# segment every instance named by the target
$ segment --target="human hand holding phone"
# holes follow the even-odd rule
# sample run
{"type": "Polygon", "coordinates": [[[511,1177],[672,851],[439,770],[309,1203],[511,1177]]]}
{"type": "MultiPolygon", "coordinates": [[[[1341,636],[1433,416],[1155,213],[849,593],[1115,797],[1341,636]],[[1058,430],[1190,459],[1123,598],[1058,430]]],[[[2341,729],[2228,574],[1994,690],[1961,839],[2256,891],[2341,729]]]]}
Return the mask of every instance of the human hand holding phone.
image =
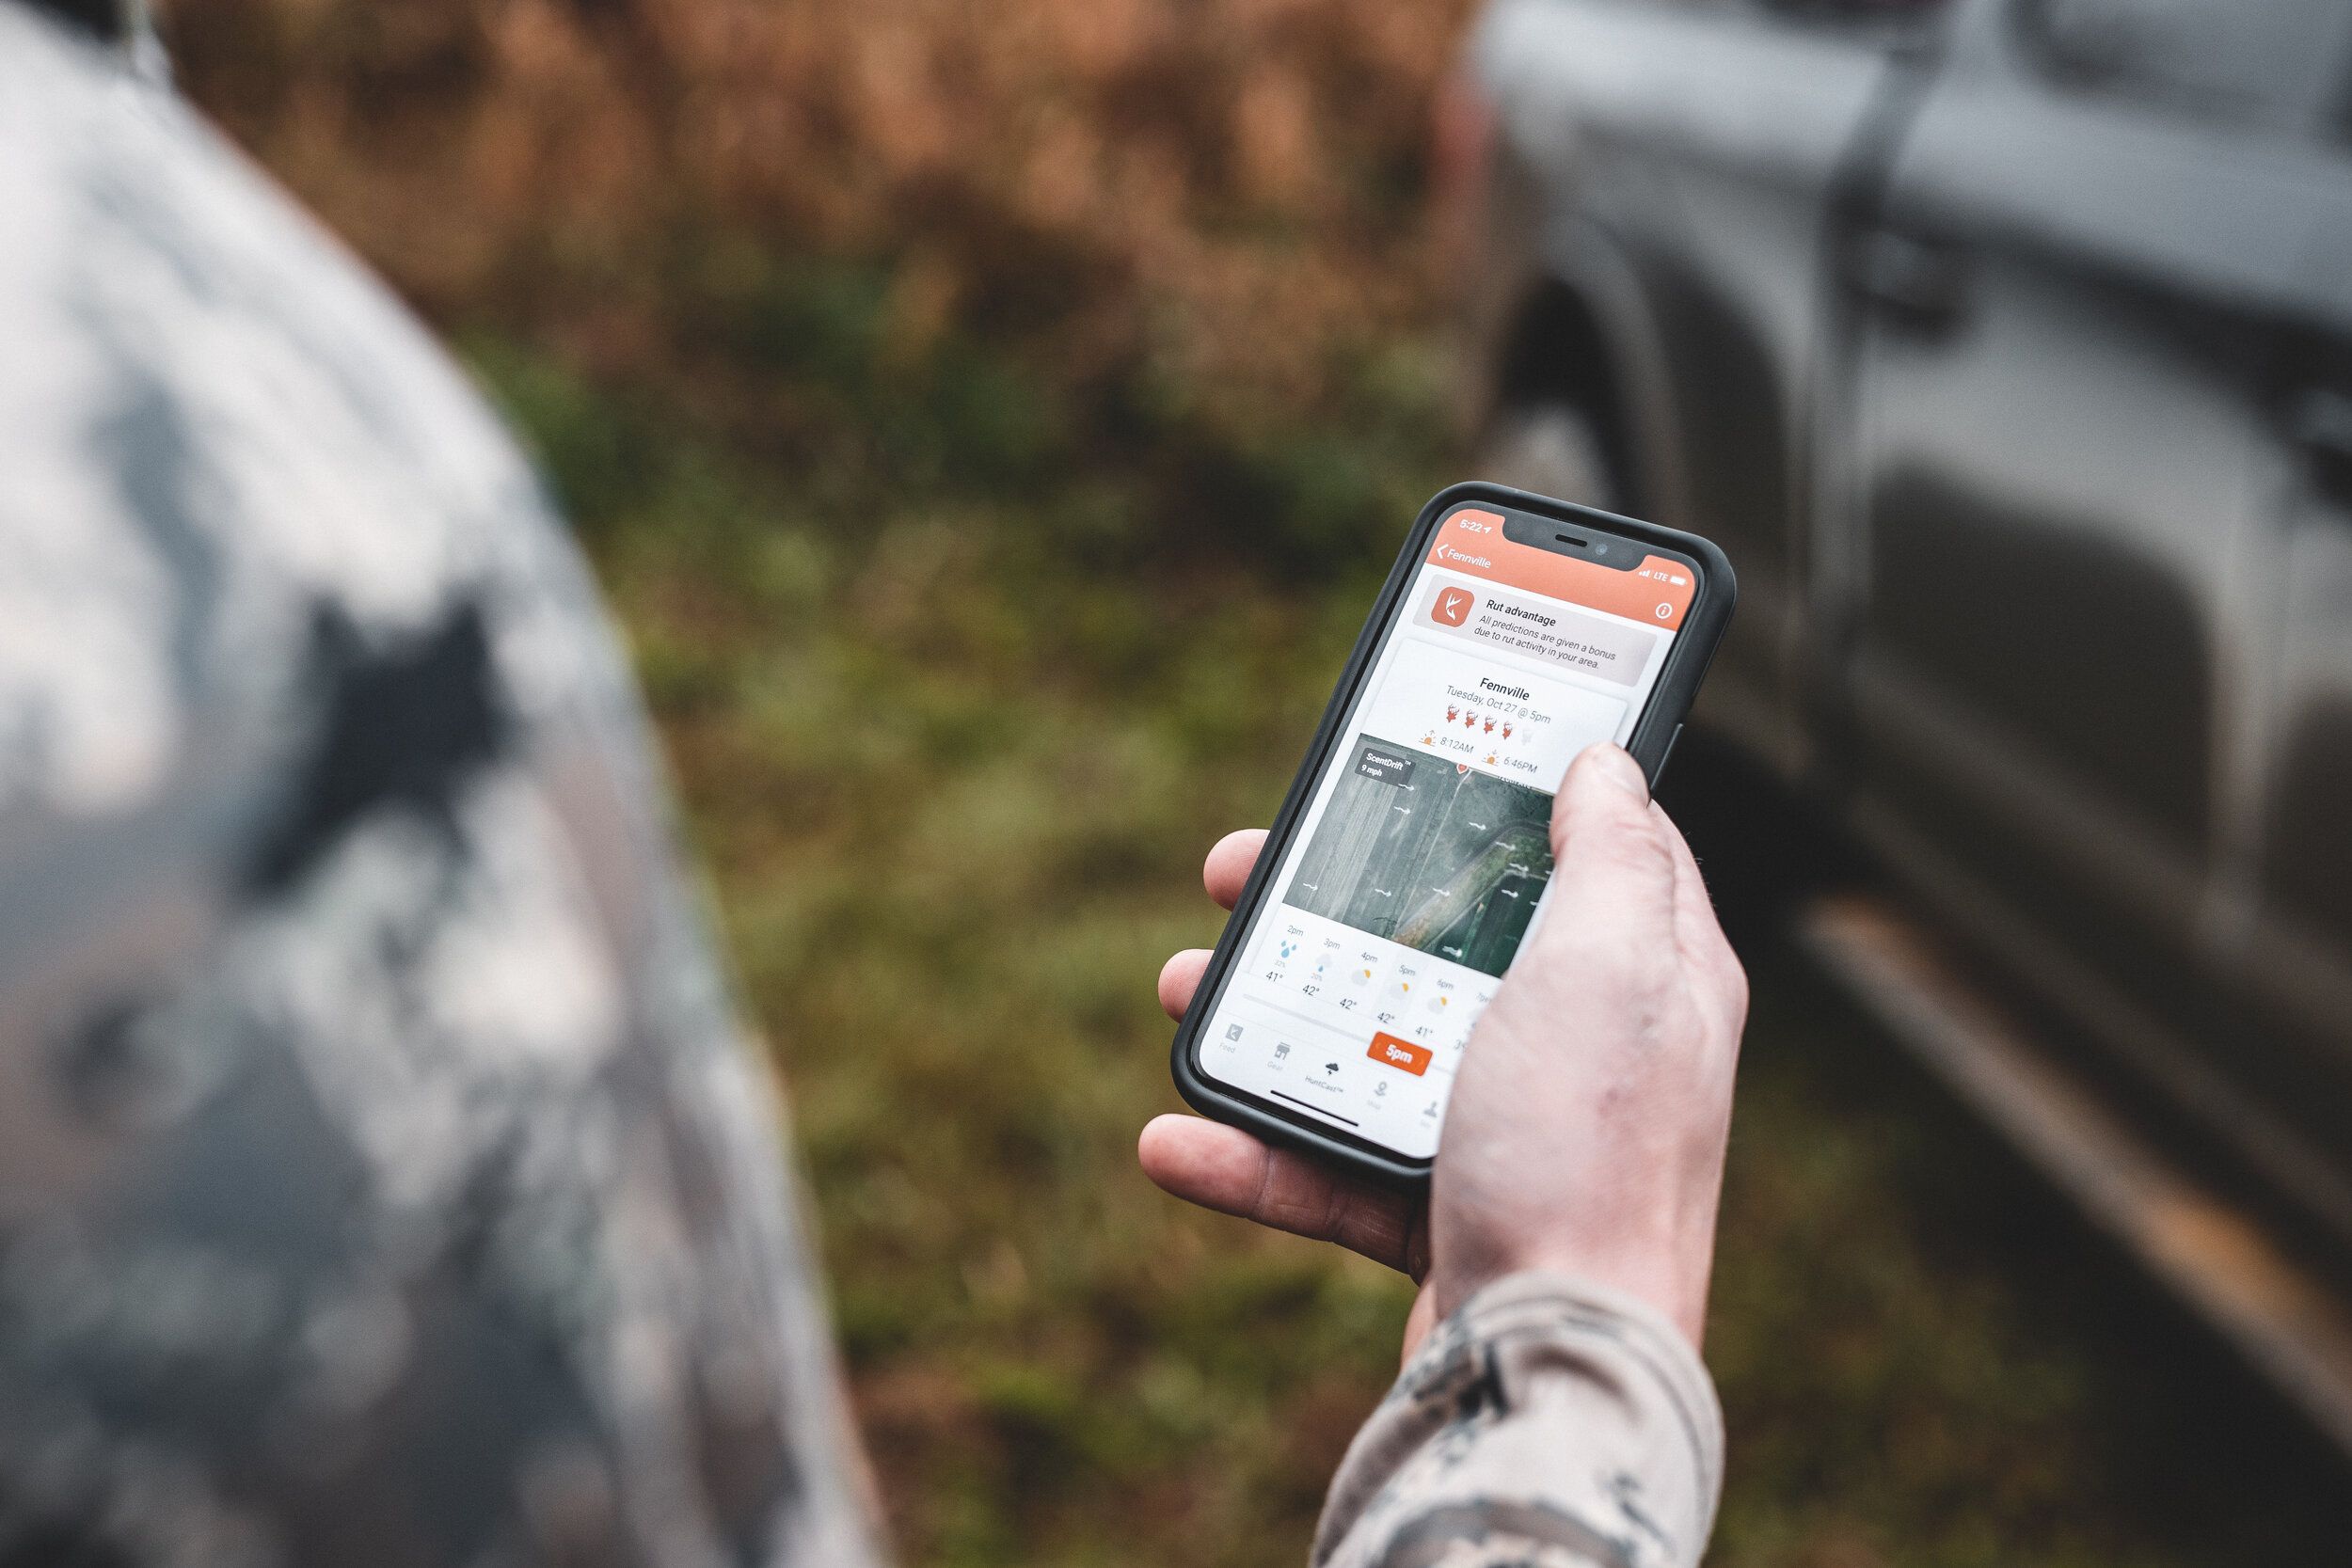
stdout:
{"type": "MultiPolygon", "coordinates": [[[[1294,1233],[1335,1242],[1409,1274],[1424,1286],[1406,1328],[1405,1352],[1479,1287],[1522,1270],[1553,1270],[1622,1290],[1659,1308],[1696,1345],[1703,1328],[1737,1053],[1748,998],[1744,974],[1723,934],[1687,844],[1649,795],[1638,765],[1617,747],[1598,745],[1579,755],[1557,797],[1550,829],[1556,867],[1549,905],[1471,1036],[1450,1101],[1427,1195],[1368,1183],[1229,1125],[1186,1116],[1161,1116],[1143,1130],[1138,1153],[1146,1174],[1173,1196],[1294,1233]]],[[[1231,834],[1211,851],[1203,876],[1213,898],[1232,908],[1265,839],[1261,832],[1231,834]]],[[[1193,950],[1171,958],[1160,978],[1160,999],[1173,1017],[1185,1012],[1210,957],[1193,950]]]]}

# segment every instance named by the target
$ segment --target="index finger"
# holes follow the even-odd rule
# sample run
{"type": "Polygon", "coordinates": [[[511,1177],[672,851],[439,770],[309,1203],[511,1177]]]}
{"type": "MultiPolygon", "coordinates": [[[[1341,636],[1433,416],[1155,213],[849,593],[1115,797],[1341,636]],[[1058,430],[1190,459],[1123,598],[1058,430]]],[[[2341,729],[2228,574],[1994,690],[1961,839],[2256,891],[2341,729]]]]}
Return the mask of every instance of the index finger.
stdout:
{"type": "Polygon", "coordinates": [[[1332,1242],[1421,1280],[1429,1266],[1425,1206],[1418,1196],[1353,1180],[1298,1154],[1271,1148],[1239,1129],[1192,1117],[1168,1114],[1154,1118],[1143,1131],[1138,1143],[1138,1159],[1150,1179],[1175,1196],[1216,1211],[1312,1240],[1332,1242]]]}
{"type": "Polygon", "coordinates": [[[1204,883],[1212,898],[1222,908],[1232,911],[1268,836],[1264,830],[1244,830],[1228,834],[1210,849],[1204,867],[1204,883]]]}

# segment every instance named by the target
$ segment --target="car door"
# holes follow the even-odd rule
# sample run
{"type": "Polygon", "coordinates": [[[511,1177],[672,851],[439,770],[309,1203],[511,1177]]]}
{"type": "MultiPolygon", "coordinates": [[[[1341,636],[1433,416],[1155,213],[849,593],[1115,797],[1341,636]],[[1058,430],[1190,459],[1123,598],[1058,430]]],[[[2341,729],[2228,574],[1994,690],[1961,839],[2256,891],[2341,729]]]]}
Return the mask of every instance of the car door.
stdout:
{"type": "Polygon", "coordinates": [[[1740,606],[1702,698],[1702,712],[1788,774],[1806,764],[1790,673],[1803,605],[1800,520],[1810,505],[1813,381],[1822,312],[1820,284],[1826,219],[1840,178],[1900,49],[1936,24],[1944,0],[1502,0],[1481,27],[1479,70],[1504,110],[1506,138],[1539,172],[1553,208],[1546,264],[1581,294],[1606,304],[1614,349],[1627,356],[1635,450],[1622,504],[1716,540],[1739,572],[1740,606]]]}
{"type": "Polygon", "coordinates": [[[1978,0],[1904,134],[1877,202],[1838,243],[1853,323],[1847,513],[1831,520],[1851,773],[1856,824],[1945,908],[2246,1145],[2274,1144],[2275,1117],[2242,1068],[2216,1052],[2217,927],[2252,809],[2257,697],[2277,616],[2260,610],[2265,531],[2276,513],[2277,379],[2299,332],[2314,241],[2315,127],[2326,119],[2352,22],[2341,0],[1978,0]]]}

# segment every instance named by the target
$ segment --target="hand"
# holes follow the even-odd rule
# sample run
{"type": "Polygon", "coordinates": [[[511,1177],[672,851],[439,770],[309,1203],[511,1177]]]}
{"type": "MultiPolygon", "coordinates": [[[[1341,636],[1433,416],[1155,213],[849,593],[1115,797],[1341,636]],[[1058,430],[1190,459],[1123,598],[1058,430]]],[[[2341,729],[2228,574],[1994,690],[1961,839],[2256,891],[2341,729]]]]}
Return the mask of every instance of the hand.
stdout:
{"type": "MultiPolygon", "coordinates": [[[[1288,1231],[1338,1243],[1409,1273],[1425,1285],[1406,1329],[1407,1345],[1485,1283],[1525,1269],[1557,1270],[1625,1291],[1661,1309],[1697,1344],[1702,1335],[1738,1044],[1746,1006],[1746,979],[1720,929],[1691,852],[1624,752],[1601,745],[1577,758],[1554,805],[1551,902],[1470,1038],[1452,1094],[1427,1204],[1340,1176],[1305,1156],[1269,1148],[1240,1130],[1189,1117],[1159,1117],[1144,1130],[1138,1154],[1150,1177],[1175,1196],[1288,1231]]],[[[1204,878],[1213,897],[1232,908],[1265,835],[1232,834],[1210,852],[1204,878]]],[[[1162,1005],[1180,1017],[1199,984],[1208,954],[1179,953],[1160,976],[1162,1005]]]]}

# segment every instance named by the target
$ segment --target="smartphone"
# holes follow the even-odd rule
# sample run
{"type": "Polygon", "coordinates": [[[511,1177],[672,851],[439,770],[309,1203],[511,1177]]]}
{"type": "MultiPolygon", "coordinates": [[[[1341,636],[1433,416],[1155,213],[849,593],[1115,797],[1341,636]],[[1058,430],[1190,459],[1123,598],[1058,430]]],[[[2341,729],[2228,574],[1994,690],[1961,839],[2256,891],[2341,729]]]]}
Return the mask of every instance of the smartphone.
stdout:
{"type": "Polygon", "coordinates": [[[1691,534],[1485,483],[1445,489],[1422,510],[1375,608],[1173,1044],[1172,1066],[1179,1091],[1197,1111],[1387,1182],[1426,1181],[1465,1042],[1544,905],[1552,868],[1549,828],[1553,796],[1573,756],[1598,740],[1623,744],[1656,784],[1731,614],[1737,584],[1721,550],[1691,534]]]}

